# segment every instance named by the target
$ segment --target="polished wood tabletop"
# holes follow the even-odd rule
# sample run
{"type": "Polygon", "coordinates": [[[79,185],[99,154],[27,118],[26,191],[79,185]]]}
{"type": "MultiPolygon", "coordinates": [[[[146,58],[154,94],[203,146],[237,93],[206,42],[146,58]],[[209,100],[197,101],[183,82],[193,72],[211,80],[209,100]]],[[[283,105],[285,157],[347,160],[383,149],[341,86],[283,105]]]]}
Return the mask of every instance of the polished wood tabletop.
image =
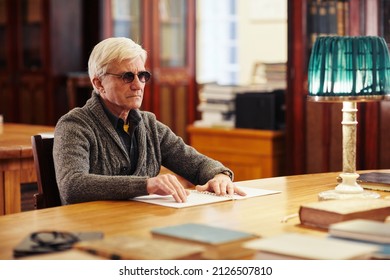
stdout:
{"type": "Polygon", "coordinates": [[[55,127],[49,126],[9,123],[5,123],[0,125],[0,215],[13,213],[21,211],[21,205],[20,184],[25,183],[36,182],[36,174],[34,166],[31,140],[31,136],[41,133],[52,133],[55,127]]]}
{"type": "MultiPolygon", "coordinates": [[[[256,233],[263,237],[266,237],[285,232],[308,232],[315,235],[326,235],[324,231],[309,229],[300,226],[297,214],[300,205],[307,202],[316,201],[318,193],[325,190],[333,189],[336,185],[336,178],[339,173],[322,173],[315,174],[268,178],[255,180],[237,182],[237,186],[243,186],[266,189],[280,190],[281,193],[271,195],[184,208],[179,209],[171,208],[133,201],[103,201],[89,202],[7,215],[0,217],[0,259],[12,259],[12,251],[13,247],[32,232],[44,230],[67,231],[101,231],[106,236],[128,235],[146,237],[151,237],[150,232],[151,228],[191,222],[200,223],[256,233]],[[292,219],[285,219],[291,215],[292,219]]],[[[384,197],[390,193],[378,192],[384,197]]]]}

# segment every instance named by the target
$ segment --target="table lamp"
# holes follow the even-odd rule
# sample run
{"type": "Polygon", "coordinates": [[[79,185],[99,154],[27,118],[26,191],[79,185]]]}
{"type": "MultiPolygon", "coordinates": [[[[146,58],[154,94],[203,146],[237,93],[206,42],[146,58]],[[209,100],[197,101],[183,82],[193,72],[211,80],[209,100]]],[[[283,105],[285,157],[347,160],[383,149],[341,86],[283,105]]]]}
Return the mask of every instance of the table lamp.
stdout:
{"type": "Polygon", "coordinates": [[[316,38],[310,58],[308,72],[308,89],[309,93],[308,100],[316,102],[342,102],[342,141],[343,145],[342,158],[342,171],[340,175],[341,181],[334,190],[325,191],[319,194],[319,200],[358,198],[379,198],[378,193],[366,191],[356,182],[359,176],[356,172],[356,140],[357,118],[357,102],[364,102],[379,101],[390,96],[390,61],[388,48],[384,39],[376,36],[324,36],[316,38]]]}

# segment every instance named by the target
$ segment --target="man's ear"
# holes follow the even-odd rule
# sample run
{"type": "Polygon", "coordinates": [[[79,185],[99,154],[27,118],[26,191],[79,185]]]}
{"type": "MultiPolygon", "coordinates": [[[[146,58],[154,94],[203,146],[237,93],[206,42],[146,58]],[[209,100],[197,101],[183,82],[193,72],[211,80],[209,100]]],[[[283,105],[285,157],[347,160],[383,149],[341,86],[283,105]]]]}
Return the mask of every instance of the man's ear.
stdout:
{"type": "Polygon", "coordinates": [[[96,77],[95,76],[92,80],[92,82],[95,87],[96,88],[100,91],[102,91],[103,90],[103,86],[100,79],[96,77]]]}

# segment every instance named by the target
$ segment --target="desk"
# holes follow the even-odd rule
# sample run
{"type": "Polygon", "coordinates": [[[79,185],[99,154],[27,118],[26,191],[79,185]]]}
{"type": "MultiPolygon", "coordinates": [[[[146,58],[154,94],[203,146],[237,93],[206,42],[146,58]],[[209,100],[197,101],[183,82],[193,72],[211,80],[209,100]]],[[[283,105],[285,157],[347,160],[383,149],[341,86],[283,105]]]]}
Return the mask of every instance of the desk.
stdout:
{"type": "MultiPolygon", "coordinates": [[[[268,178],[238,182],[239,185],[258,188],[279,190],[283,193],[266,196],[252,198],[244,200],[223,202],[187,208],[176,209],[132,201],[98,201],[24,212],[0,217],[0,255],[0,259],[12,259],[12,249],[16,245],[31,232],[42,230],[77,231],[103,231],[106,237],[117,235],[129,235],[149,237],[151,228],[191,222],[201,223],[257,233],[263,237],[267,237],[284,232],[308,232],[312,234],[322,236],[326,234],[324,231],[314,230],[298,226],[300,220],[296,217],[283,224],[280,220],[286,216],[297,213],[300,205],[306,202],[317,201],[317,193],[336,187],[336,178],[339,173],[323,173],[318,174],[268,178]]],[[[380,193],[385,196],[389,193],[380,193]]]]}
{"type": "Polygon", "coordinates": [[[24,183],[37,182],[32,151],[31,136],[43,132],[54,132],[54,127],[48,126],[21,124],[6,123],[1,125],[0,126],[0,215],[13,213],[21,211],[21,189],[20,184],[24,183]]]}

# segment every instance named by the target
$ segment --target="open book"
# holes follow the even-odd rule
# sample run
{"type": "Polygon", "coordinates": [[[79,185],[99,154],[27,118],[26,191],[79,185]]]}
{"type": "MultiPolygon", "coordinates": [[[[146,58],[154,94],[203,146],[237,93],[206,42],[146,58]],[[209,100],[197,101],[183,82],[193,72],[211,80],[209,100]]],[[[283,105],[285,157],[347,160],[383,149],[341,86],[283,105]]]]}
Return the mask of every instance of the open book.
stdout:
{"type": "Polygon", "coordinates": [[[149,195],[136,197],[131,200],[144,202],[163,206],[177,208],[181,208],[200,205],[213,203],[232,200],[239,200],[254,197],[280,193],[280,191],[270,190],[255,188],[243,187],[239,186],[239,188],[245,192],[247,196],[233,195],[218,196],[211,192],[199,192],[195,190],[191,190],[191,194],[187,197],[187,201],[183,203],[177,203],[171,195],[164,196],[158,195],[149,195]]]}

